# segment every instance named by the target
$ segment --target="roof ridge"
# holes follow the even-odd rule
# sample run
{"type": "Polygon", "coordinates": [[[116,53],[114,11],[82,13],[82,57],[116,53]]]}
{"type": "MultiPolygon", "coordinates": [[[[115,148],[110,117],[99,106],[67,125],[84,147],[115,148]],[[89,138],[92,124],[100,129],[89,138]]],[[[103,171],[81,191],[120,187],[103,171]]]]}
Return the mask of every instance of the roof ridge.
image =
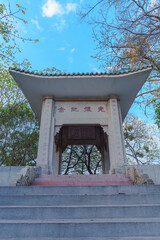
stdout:
{"type": "Polygon", "coordinates": [[[153,66],[151,65],[148,65],[144,66],[144,67],[132,70],[115,71],[111,72],[105,72],[107,71],[101,72],[90,72],[90,73],[88,72],[84,73],[86,72],[79,73],[81,72],[74,73],[76,72],[70,73],[61,73],[63,72],[51,74],[47,73],[45,73],[42,71],[39,72],[36,70],[31,71],[22,69],[15,67],[14,68],[10,67],[9,70],[10,71],[14,70],[15,71],[24,73],[37,75],[42,76],[88,76],[105,75],[118,75],[128,73],[136,72],[142,70],[148,69],[149,68],[153,68],[153,66]]]}

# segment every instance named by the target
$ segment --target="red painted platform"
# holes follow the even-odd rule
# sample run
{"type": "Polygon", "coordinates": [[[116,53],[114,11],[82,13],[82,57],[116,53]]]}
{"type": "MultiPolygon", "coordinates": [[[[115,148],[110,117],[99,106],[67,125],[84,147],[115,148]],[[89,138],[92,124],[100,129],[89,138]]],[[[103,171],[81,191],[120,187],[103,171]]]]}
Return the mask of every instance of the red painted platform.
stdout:
{"type": "Polygon", "coordinates": [[[34,181],[31,185],[34,186],[97,186],[116,185],[130,185],[134,184],[124,175],[118,174],[108,175],[110,174],[105,174],[103,175],[42,175],[34,181]]]}

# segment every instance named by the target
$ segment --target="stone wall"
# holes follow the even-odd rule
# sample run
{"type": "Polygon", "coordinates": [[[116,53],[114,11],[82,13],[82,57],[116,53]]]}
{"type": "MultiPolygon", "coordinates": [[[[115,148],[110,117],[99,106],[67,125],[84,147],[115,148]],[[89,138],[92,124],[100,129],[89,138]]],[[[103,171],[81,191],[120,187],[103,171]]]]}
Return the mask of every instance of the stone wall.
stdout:
{"type": "Polygon", "coordinates": [[[140,174],[146,174],[150,177],[149,178],[153,180],[154,184],[160,184],[160,165],[137,165],[139,166],[135,166],[137,170],[140,174]]]}
{"type": "Polygon", "coordinates": [[[134,178],[135,184],[147,184],[151,183],[151,179],[152,180],[154,184],[160,184],[160,165],[134,165],[132,166],[130,165],[126,167],[126,172],[128,177],[130,177],[133,182],[133,178],[134,178]],[[139,178],[140,176],[141,178],[141,179],[139,178]]]}
{"type": "Polygon", "coordinates": [[[22,170],[22,168],[25,168],[21,166],[1,166],[0,169],[0,186],[8,186],[10,185],[10,181],[14,178],[15,178],[16,174],[22,170]]]}
{"type": "Polygon", "coordinates": [[[152,184],[154,184],[153,180],[149,178],[148,174],[144,174],[143,172],[140,173],[134,166],[130,166],[126,168],[126,176],[132,181],[134,185],[152,184]]]}
{"type": "Polygon", "coordinates": [[[39,177],[39,176],[41,173],[41,168],[36,166],[32,167],[34,166],[27,166],[23,168],[20,172],[16,174],[15,178],[10,181],[10,186],[28,186],[33,182],[35,178],[39,177]]]}

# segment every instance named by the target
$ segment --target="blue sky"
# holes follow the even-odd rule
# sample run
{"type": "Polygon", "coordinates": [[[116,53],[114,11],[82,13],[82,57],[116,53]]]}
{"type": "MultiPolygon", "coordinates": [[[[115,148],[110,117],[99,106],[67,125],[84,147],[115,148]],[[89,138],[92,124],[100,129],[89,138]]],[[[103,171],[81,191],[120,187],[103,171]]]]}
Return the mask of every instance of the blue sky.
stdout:
{"type": "MultiPolygon", "coordinates": [[[[68,72],[94,72],[98,70],[98,63],[90,56],[95,54],[94,48],[96,47],[95,43],[92,38],[92,34],[91,27],[85,23],[80,23],[80,18],[77,13],[78,13],[79,6],[82,2],[82,0],[33,0],[28,0],[22,1],[10,0],[11,8],[14,9],[16,2],[23,6],[27,9],[24,18],[29,24],[20,24],[18,27],[21,34],[25,37],[29,37],[33,39],[37,39],[40,41],[35,44],[31,42],[20,43],[20,47],[22,52],[17,58],[22,59],[27,58],[31,63],[33,69],[41,70],[45,68],[54,66],[60,70],[64,70],[68,72]]],[[[3,1],[7,3],[8,0],[3,1]]]]}

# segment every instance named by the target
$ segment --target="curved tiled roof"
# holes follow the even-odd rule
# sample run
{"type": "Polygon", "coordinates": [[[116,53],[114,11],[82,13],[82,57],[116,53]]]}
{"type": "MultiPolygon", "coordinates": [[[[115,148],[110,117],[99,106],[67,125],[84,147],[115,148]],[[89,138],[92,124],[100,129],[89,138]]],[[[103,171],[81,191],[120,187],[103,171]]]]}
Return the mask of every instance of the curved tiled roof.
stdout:
{"type": "Polygon", "coordinates": [[[41,70],[40,72],[36,71],[31,71],[18,68],[14,67],[16,68],[9,68],[9,71],[13,71],[12,70],[23,73],[27,74],[31,74],[41,76],[99,76],[106,75],[110,76],[115,75],[119,75],[124,74],[137,72],[143,70],[150,68],[152,68],[152,65],[147,65],[147,66],[140,68],[139,68],[135,70],[126,70],[128,69],[120,71],[106,72],[92,72],[88,73],[90,72],[83,73],[85,72],[79,73],[81,72],[74,73],[76,72],[70,73],[62,73],[64,72],[56,73],[52,74],[43,72],[41,70]]]}
{"type": "Polygon", "coordinates": [[[132,71],[124,71],[113,73],[104,72],[100,73],[58,73],[52,74],[40,73],[32,71],[27,71],[16,68],[10,68],[10,72],[13,77],[21,89],[28,100],[32,108],[40,120],[42,104],[43,97],[48,96],[53,96],[56,101],[59,99],[84,99],[90,99],[90,98],[98,100],[99,99],[106,98],[111,95],[115,95],[119,97],[120,101],[121,108],[122,114],[122,120],[125,117],[138,92],[142,86],[145,82],[152,69],[151,65],[146,67],[132,71]]]}

